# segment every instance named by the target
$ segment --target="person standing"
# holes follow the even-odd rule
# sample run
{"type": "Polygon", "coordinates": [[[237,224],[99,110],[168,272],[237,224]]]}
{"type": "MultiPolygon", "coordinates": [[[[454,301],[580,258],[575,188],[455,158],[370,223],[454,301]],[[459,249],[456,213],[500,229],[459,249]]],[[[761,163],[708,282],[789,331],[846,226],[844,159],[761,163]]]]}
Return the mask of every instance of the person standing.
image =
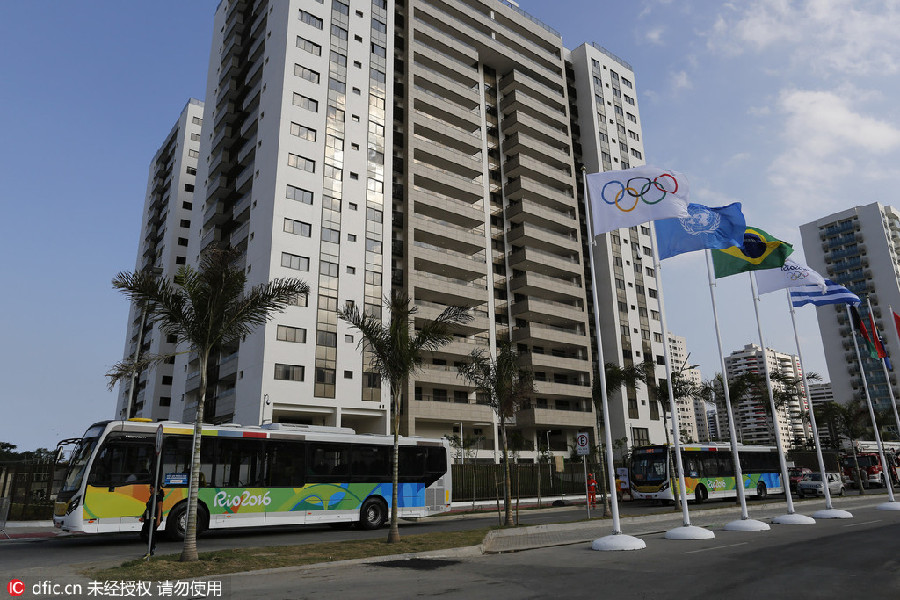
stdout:
{"type": "Polygon", "coordinates": [[[145,555],[145,559],[154,554],[157,541],[157,537],[156,532],[161,522],[163,509],[164,492],[162,488],[157,491],[154,484],[151,483],[149,489],[149,497],[143,514],[139,520],[143,523],[140,535],[140,539],[147,543],[149,537],[152,525],[152,538],[149,552],[145,555]],[[155,513],[153,506],[156,502],[155,513]]]}
{"type": "Polygon", "coordinates": [[[597,482],[594,477],[592,473],[588,473],[588,478],[587,484],[588,490],[588,503],[591,508],[596,508],[596,498],[597,482]]]}

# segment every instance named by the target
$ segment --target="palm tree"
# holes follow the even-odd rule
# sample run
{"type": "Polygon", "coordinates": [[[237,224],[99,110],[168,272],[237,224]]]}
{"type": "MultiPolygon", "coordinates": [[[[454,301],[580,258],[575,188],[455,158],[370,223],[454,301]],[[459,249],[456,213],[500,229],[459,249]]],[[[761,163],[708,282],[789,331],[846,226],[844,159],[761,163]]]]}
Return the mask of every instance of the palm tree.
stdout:
{"type": "MultiPolygon", "coordinates": [[[[623,367],[611,362],[606,362],[604,370],[604,379],[607,397],[621,391],[622,387],[636,388],[640,383],[646,382],[646,371],[642,365],[629,364],[623,367]]],[[[605,468],[605,460],[612,457],[605,457],[605,446],[602,442],[597,444],[601,474],[599,480],[603,502],[603,510],[601,516],[605,516],[610,509],[610,499],[607,490],[607,472],[605,468]]],[[[592,398],[594,405],[598,432],[604,431],[604,416],[602,404],[601,379],[595,374],[592,389],[592,398]]]]}
{"type": "Polygon", "coordinates": [[[380,375],[381,379],[389,384],[393,403],[393,449],[391,523],[387,541],[391,543],[400,541],[398,522],[398,471],[401,392],[408,377],[420,369],[426,352],[435,351],[453,340],[452,330],[455,325],[469,322],[473,318],[466,307],[447,307],[433,321],[429,321],[413,334],[414,323],[413,319],[418,310],[404,292],[393,289],[385,301],[391,319],[385,324],[379,316],[360,312],[356,305],[347,305],[337,316],[361,333],[359,347],[369,352],[371,357],[369,368],[380,375]]]}
{"type": "Polygon", "coordinates": [[[481,349],[471,352],[468,361],[458,366],[459,375],[487,397],[500,422],[505,481],[504,501],[505,519],[504,526],[513,526],[511,507],[511,482],[507,422],[515,416],[521,406],[535,390],[533,374],[530,370],[520,367],[518,354],[509,341],[497,341],[496,359],[486,356],[481,349]]]}
{"type": "Polygon", "coordinates": [[[860,471],[856,451],[856,442],[864,433],[866,429],[867,412],[858,400],[845,404],[841,404],[831,401],[818,406],[819,414],[823,420],[829,424],[830,430],[834,432],[838,439],[848,439],[854,463],[854,473],[857,487],[861,496],[865,494],[863,483],[860,476],[860,471]]]}
{"type": "MultiPolygon", "coordinates": [[[[255,286],[245,292],[246,273],[233,265],[240,253],[232,248],[209,248],[202,253],[198,270],[188,266],[181,267],[172,282],[147,271],[120,272],[111,283],[132,301],[147,307],[148,318],[157,323],[164,334],[176,336],[200,357],[200,384],[194,426],[191,476],[187,509],[187,522],[181,561],[198,561],[196,541],[198,496],[200,468],[201,426],[207,389],[207,368],[210,355],[225,345],[236,343],[270,318],[273,313],[283,311],[298,296],[309,292],[307,284],[297,279],[275,279],[268,283],[255,286]]],[[[151,364],[158,364],[169,356],[150,356],[139,362],[125,361],[116,365],[108,374],[110,385],[151,364]]]]}

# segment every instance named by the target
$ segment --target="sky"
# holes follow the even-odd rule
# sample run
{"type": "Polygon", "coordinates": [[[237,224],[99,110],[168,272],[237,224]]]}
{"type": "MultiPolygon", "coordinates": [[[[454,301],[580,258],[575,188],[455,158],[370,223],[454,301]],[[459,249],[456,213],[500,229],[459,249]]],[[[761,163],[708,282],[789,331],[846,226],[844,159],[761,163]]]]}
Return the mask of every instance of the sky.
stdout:
{"type": "MultiPolygon", "coordinates": [[[[107,390],[104,374],[124,353],[128,303],[109,283],[118,272],[134,270],[149,163],[190,97],[203,99],[216,0],[156,0],[142,3],[101,0],[70,2],[0,2],[0,117],[3,125],[0,140],[0,249],[5,293],[0,300],[0,438],[25,450],[53,446],[62,438],[80,436],[91,422],[113,416],[116,394],[107,390]]],[[[894,1],[836,0],[742,0],[734,3],[686,0],[521,0],[520,7],[560,32],[568,49],[593,41],[633,65],[647,162],[688,176],[693,202],[716,206],[741,201],[748,223],[795,245],[795,258],[803,260],[799,225],[854,205],[893,201],[889,194],[900,170],[900,78],[900,5],[894,1]]],[[[669,332],[686,337],[691,359],[708,379],[720,370],[709,300],[709,286],[702,252],[665,260],[661,272],[669,332]]],[[[718,310],[725,353],[759,341],[747,274],[717,281],[718,310]]],[[[781,292],[761,296],[761,323],[767,346],[789,353],[797,352],[786,300],[781,292]]],[[[829,380],[813,306],[796,311],[805,367],[829,380]]]]}

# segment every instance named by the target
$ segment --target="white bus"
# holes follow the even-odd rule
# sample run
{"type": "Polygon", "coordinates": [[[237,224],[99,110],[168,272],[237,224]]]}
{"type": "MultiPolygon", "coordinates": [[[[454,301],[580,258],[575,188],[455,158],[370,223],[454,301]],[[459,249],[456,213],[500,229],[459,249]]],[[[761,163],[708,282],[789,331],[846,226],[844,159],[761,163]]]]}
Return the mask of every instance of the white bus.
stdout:
{"type": "MultiPolygon", "coordinates": [[[[381,527],[388,519],[392,493],[392,436],[356,434],[351,429],[279,424],[257,426],[203,425],[197,529],[315,523],[357,523],[366,530],[381,527]]],[[[66,477],[55,504],[54,524],[65,531],[89,532],[138,531],[156,463],[155,438],[160,423],[133,421],[103,421],[90,426],[72,453],[66,477]]],[[[449,510],[452,496],[450,457],[446,440],[400,437],[398,509],[399,517],[421,517],[449,510]]],[[[183,538],[190,476],[193,425],[164,421],[164,437],[159,477],[164,493],[162,530],[175,539],[183,538]]]]}

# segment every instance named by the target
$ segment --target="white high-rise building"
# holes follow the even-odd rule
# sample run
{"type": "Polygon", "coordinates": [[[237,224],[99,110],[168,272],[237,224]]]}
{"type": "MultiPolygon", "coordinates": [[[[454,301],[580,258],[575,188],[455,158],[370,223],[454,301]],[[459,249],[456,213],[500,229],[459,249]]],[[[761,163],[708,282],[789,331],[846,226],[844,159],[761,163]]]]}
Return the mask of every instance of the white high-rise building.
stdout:
{"type": "MultiPolygon", "coordinates": [[[[768,410],[769,401],[764,382],[759,390],[740,399],[734,413],[735,425],[740,441],[746,444],[756,444],[775,445],[775,438],[768,410]]],[[[809,424],[803,416],[808,407],[804,394],[799,398],[795,395],[782,406],[776,407],[775,424],[779,428],[783,448],[785,452],[793,446],[803,447],[810,436],[809,424]]],[[[725,358],[726,374],[729,381],[745,373],[752,373],[764,378],[763,353],[757,344],[746,344],[743,349],[734,351],[725,358]]],[[[770,374],[780,373],[794,382],[802,377],[799,358],[795,355],[778,352],[767,347],[765,355],[770,374]]],[[[727,416],[724,410],[720,410],[720,437],[727,437],[727,416]]],[[[773,388],[779,389],[783,387],[779,382],[772,381],[773,388]]]]}
{"type": "MultiPolygon", "coordinates": [[[[686,345],[686,338],[669,333],[668,337],[673,373],[679,373],[689,383],[694,386],[700,386],[702,382],[702,377],[699,369],[690,367],[687,363],[689,355],[686,345]]],[[[701,441],[695,405],[698,401],[704,404],[699,398],[691,397],[676,399],[676,404],[678,412],[679,427],[682,434],[681,439],[686,442],[696,442],[701,441]]],[[[705,422],[705,407],[703,411],[705,422]]]]}
{"type": "MultiPolygon", "coordinates": [[[[858,295],[862,301],[859,310],[869,329],[869,313],[866,301],[871,303],[874,320],[889,357],[894,362],[900,361],[900,351],[889,306],[900,314],[900,210],[877,203],[855,207],[817,219],[800,227],[803,248],[809,266],[858,295]]],[[[864,400],[861,375],[851,336],[852,328],[847,318],[845,304],[816,308],[834,400],[844,404],[854,399],[864,400]]],[[[891,398],[881,361],[867,357],[866,347],[860,346],[870,395],[877,408],[890,407],[891,398]]],[[[891,373],[891,384],[895,398],[900,398],[900,392],[895,375],[891,373]]]]}
{"type": "MultiPolygon", "coordinates": [[[[135,271],[150,270],[162,277],[171,278],[181,265],[186,264],[190,232],[196,228],[192,225],[195,182],[198,164],[201,126],[204,107],[201,101],[190,99],[150,164],[135,271]]],[[[120,385],[117,399],[116,418],[140,417],[156,420],[168,418],[175,375],[172,362],[167,362],[148,369],[120,385]]],[[[148,320],[146,311],[140,305],[132,304],[129,315],[124,359],[150,355],[167,355],[176,352],[176,339],[161,332],[158,326],[148,320]]]]}
{"type": "MultiPolygon", "coordinates": [[[[498,342],[511,341],[535,377],[535,396],[518,414],[511,432],[521,459],[533,459],[539,439],[553,451],[566,454],[579,430],[596,433],[597,418],[591,395],[596,349],[581,170],[621,169],[643,164],[644,152],[634,72],[628,64],[594,43],[567,50],[558,32],[523,12],[515,3],[491,0],[405,1],[222,0],[215,14],[188,260],[193,265],[209,244],[225,243],[244,252],[239,261],[252,286],[279,277],[298,277],[310,284],[310,294],[235,345],[213,357],[205,419],[217,422],[288,422],[351,427],[363,433],[389,431],[390,395],[359,349],[359,333],[336,318],[336,310],[352,301],[371,314],[382,315],[382,299],[393,287],[406,293],[417,310],[417,325],[452,304],[470,307],[475,320],[457,330],[454,341],[430,356],[404,389],[401,422],[403,434],[437,436],[463,431],[484,437],[477,458],[494,459],[498,445],[496,416],[455,372],[473,350],[495,353],[498,342]]],[[[601,236],[596,260],[605,361],[620,364],[654,361],[657,377],[664,378],[662,337],[649,224],[601,236]]],[[[610,420],[614,436],[636,444],[664,441],[664,422],[643,387],[612,395],[610,420]]],[[[192,419],[199,384],[198,357],[187,355],[175,360],[169,417],[192,419]]]]}

